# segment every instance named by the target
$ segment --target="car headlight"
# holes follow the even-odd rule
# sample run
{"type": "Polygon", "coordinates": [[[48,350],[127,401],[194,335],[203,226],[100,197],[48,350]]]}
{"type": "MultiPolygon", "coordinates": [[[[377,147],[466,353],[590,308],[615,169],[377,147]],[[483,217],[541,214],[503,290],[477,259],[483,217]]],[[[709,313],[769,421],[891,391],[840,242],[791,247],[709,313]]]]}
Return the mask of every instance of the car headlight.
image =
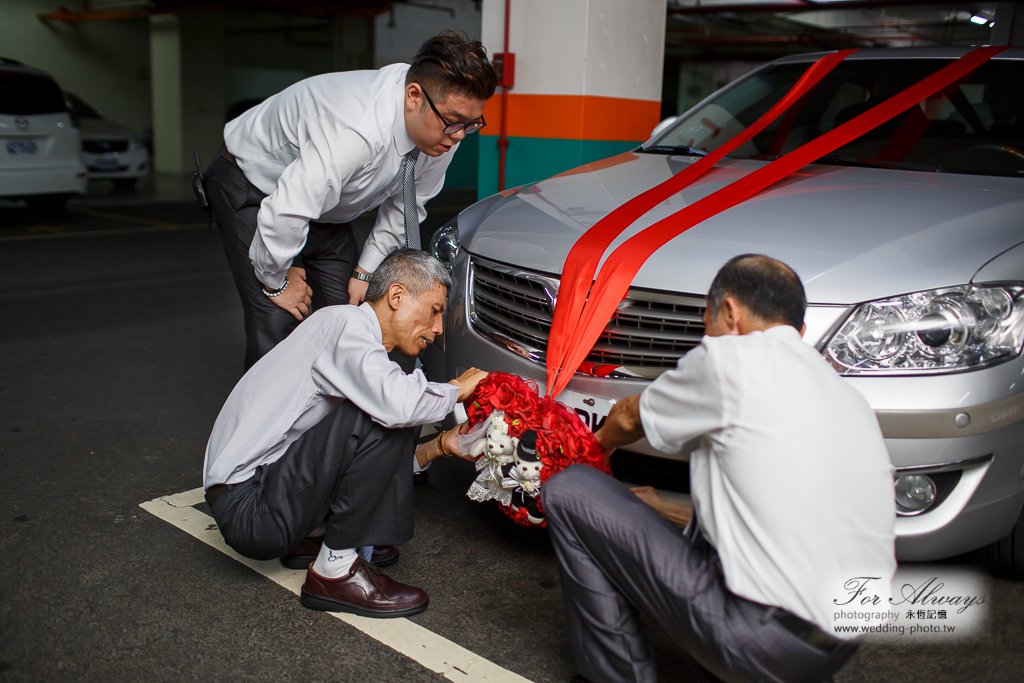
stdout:
{"type": "Polygon", "coordinates": [[[142,135],[138,135],[134,137],[132,142],[131,149],[136,151],[142,149],[144,146],[144,139],[142,135]]]}
{"type": "Polygon", "coordinates": [[[1021,353],[1024,336],[1024,283],[1000,285],[968,285],[920,292],[862,304],[856,308],[829,341],[823,352],[826,359],[842,374],[900,375],[905,374],[955,372],[987,366],[1012,359],[1021,353]]]}
{"type": "Polygon", "coordinates": [[[444,264],[451,271],[456,257],[461,246],[456,218],[446,224],[436,231],[430,240],[428,251],[444,264]]]}

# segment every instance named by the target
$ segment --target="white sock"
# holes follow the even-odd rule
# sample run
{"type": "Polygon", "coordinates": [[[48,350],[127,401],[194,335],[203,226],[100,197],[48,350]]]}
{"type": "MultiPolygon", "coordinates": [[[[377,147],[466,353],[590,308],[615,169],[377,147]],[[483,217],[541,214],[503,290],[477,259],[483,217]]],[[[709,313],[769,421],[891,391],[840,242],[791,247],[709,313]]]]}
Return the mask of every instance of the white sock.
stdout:
{"type": "Polygon", "coordinates": [[[353,548],[339,550],[329,549],[325,543],[321,548],[317,558],[313,564],[313,571],[321,577],[335,579],[347,575],[358,556],[357,550],[353,548]]]}

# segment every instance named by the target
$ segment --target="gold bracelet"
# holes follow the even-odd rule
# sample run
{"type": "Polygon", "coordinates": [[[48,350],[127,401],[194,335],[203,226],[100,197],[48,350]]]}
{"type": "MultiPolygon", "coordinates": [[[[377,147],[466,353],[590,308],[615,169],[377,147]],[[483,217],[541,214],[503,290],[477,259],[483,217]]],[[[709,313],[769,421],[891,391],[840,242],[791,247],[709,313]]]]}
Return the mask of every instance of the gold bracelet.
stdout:
{"type": "Polygon", "coordinates": [[[444,438],[448,431],[449,430],[442,430],[439,435],[437,439],[437,445],[441,455],[445,457],[449,457],[453,455],[452,452],[447,450],[444,444],[444,438]]]}

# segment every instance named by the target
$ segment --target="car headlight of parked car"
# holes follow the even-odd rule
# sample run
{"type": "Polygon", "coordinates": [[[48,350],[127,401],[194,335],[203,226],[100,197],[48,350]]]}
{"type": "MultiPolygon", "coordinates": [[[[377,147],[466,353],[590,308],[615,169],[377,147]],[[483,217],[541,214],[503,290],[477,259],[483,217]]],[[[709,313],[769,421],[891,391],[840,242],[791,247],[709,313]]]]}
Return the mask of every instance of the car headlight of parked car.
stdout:
{"type": "Polygon", "coordinates": [[[829,341],[823,352],[827,360],[842,374],[899,375],[922,373],[943,373],[974,369],[1010,360],[1020,354],[1024,337],[1024,284],[1014,283],[1005,285],[963,286],[919,292],[863,304],[856,308],[829,341]]]}
{"type": "Polygon", "coordinates": [[[136,151],[144,148],[144,139],[142,135],[136,135],[133,139],[131,149],[134,151],[136,151]]]}
{"type": "Polygon", "coordinates": [[[461,246],[456,218],[444,225],[433,234],[427,251],[444,263],[450,272],[461,246]]]}

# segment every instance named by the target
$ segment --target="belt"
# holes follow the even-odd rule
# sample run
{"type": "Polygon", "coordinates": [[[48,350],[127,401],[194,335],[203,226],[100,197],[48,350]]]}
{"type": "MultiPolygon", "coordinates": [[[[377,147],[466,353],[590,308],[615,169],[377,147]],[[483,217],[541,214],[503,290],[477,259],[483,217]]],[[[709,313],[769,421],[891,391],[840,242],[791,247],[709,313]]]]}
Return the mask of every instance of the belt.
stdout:
{"type": "Polygon", "coordinates": [[[784,609],[775,607],[770,617],[795,636],[807,644],[825,652],[831,652],[845,642],[823,631],[814,624],[784,609]]]}
{"type": "Polygon", "coordinates": [[[229,486],[222,484],[218,484],[212,486],[205,491],[205,499],[208,505],[212,506],[214,500],[224,492],[228,490],[229,486]]]}
{"type": "Polygon", "coordinates": [[[220,156],[221,156],[230,163],[237,166],[236,158],[227,150],[226,145],[222,145],[219,151],[220,156]]]}

